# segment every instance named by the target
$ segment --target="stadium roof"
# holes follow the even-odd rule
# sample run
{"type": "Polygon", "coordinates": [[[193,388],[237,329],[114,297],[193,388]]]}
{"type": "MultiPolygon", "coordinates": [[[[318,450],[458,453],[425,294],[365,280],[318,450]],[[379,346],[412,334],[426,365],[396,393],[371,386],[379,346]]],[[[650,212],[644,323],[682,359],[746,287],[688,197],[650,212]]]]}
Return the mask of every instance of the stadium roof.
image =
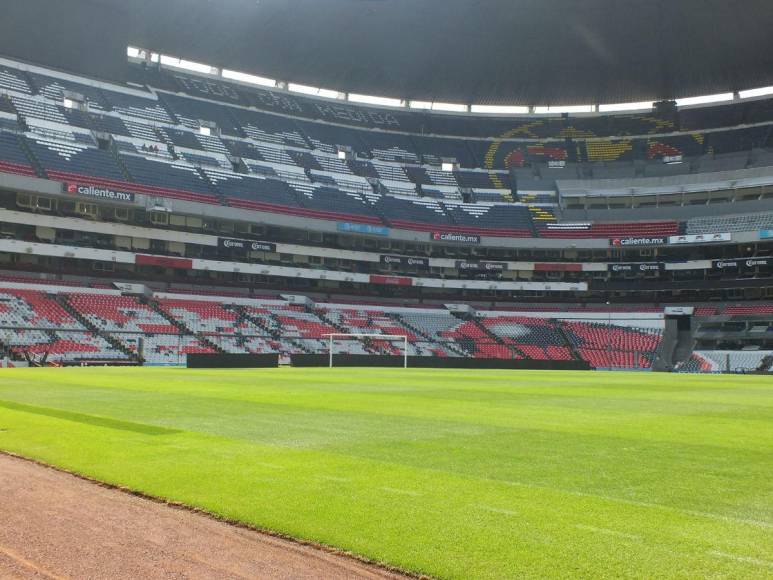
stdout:
{"type": "Polygon", "coordinates": [[[165,54],[273,78],[348,92],[416,100],[485,104],[555,105],[633,102],[719,93],[773,84],[773,2],[766,0],[261,0],[97,0],[129,11],[129,43],[165,54]]]}

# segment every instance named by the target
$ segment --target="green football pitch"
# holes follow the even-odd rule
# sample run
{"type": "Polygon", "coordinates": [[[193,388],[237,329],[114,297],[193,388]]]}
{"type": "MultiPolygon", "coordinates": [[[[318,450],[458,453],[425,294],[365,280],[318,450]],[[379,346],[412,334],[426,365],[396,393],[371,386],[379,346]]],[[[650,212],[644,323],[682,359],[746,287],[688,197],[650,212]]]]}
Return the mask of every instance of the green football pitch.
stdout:
{"type": "Polygon", "coordinates": [[[410,571],[443,578],[568,577],[708,577],[741,578],[773,577],[773,379],[760,376],[697,376],[635,373],[370,369],[282,369],[278,370],[97,369],[0,369],[0,448],[87,476],[193,506],[261,528],[339,548],[410,571]]]}

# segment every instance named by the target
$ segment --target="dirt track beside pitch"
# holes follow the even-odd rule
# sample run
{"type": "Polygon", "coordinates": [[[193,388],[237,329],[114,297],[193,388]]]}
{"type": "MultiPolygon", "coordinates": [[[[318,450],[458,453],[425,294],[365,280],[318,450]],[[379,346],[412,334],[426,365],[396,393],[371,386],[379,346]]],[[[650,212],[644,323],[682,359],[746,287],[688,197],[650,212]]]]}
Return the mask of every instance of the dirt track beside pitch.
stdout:
{"type": "Polygon", "coordinates": [[[259,578],[286,579],[401,578],[405,577],[342,555],[219,521],[206,515],[174,507],[84,480],[78,477],[22,459],[0,454],[0,578],[112,578],[152,579],[183,578],[259,578]]]}

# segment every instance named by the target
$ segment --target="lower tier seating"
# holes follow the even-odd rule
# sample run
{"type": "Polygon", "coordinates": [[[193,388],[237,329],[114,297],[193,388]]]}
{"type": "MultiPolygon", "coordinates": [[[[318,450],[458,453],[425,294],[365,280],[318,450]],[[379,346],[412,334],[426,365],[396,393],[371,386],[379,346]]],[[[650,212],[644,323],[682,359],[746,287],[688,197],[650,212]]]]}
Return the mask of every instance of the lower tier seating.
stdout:
{"type": "Polygon", "coordinates": [[[764,360],[773,355],[773,351],[759,350],[742,350],[738,351],[726,350],[703,350],[693,352],[692,356],[678,369],[682,372],[752,372],[758,370],[764,360]]]}
{"type": "MultiPolygon", "coordinates": [[[[183,364],[190,353],[278,353],[285,356],[297,353],[328,353],[330,334],[345,333],[407,337],[409,355],[426,356],[548,360],[562,361],[583,360],[598,368],[650,368],[656,359],[662,336],[662,328],[640,328],[619,319],[615,322],[567,318],[568,312],[479,312],[476,317],[459,317],[444,309],[396,308],[334,304],[296,305],[280,300],[240,300],[223,296],[167,295],[145,298],[114,293],[57,289],[39,290],[0,288],[0,352],[17,354],[48,352],[54,359],[69,362],[81,360],[143,358],[147,364],[183,364]],[[65,333],[74,333],[78,340],[69,340],[65,333]]],[[[336,353],[402,355],[405,349],[402,340],[373,338],[337,338],[334,343],[336,353]]],[[[743,354],[751,362],[733,361],[731,366],[758,366],[764,355],[743,354]]],[[[723,360],[704,354],[706,365],[721,366],[723,360]]]]}

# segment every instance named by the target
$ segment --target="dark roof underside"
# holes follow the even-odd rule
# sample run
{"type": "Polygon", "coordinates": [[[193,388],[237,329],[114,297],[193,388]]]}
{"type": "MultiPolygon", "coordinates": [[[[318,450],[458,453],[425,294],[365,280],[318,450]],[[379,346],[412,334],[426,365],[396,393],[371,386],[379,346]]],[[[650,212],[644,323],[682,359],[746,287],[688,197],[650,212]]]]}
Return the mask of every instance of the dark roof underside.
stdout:
{"type": "MultiPolygon", "coordinates": [[[[485,104],[575,104],[629,102],[699,95],[773,85],[773,3],[769,0],[165,0],[90,0],[119,6],[129,12],[129,43],[155,51],[264,76],[343,91],[424,100],[485,104]]],[[[68,0],[74,6],[81,0],[68,0]]]]}

